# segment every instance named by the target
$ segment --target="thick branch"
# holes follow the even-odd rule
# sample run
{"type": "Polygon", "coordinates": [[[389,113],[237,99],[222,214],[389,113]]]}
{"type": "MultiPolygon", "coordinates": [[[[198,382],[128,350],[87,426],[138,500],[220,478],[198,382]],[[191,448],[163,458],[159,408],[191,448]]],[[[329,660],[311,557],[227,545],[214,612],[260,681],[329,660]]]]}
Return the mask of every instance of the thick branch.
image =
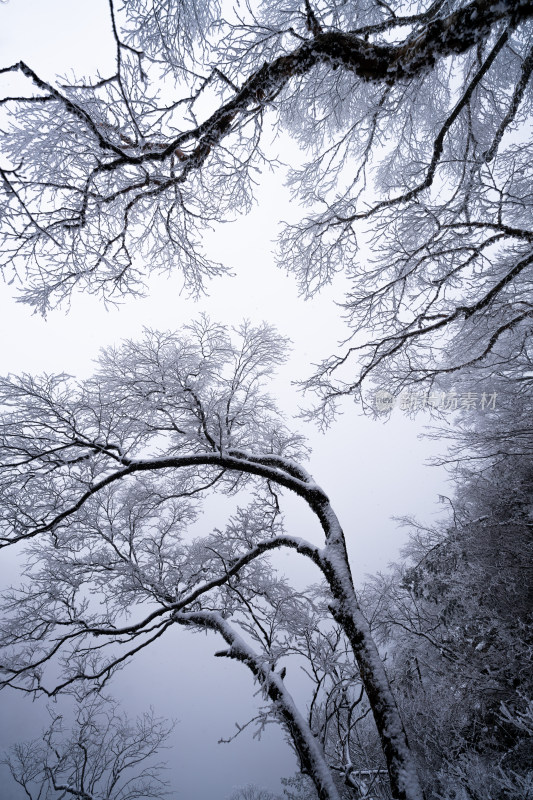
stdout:
{"type": "MultiPolygon", "coordinates": [[[[78,500],[47,523],[10,538],[4,537],[0,547],[7,546],[15,542],[31,538],[52,531],[61,523],[76,513],[92,496],[97,494],[106,487],[130,475],[143,472],[153,472],[169,469],[178,469],[193,466],[215,466],[230,470],[265,478],[293,491],[305,499],[316,513],[320,515],[323,499],[327,499],[321,489],[314,483],[309,484],[293,475],[282,467],[271,467],[246,458],[216,453],[206,453],[181,456],[157,458],[135,461],[123,460],[127,465],[122,469],[107,476],[93,485],[81,495],[78,500]]],[[[279,458],[278,463],[284,463],[279,458]]]]}
{"type": "Polygon", "coordinates": [[[198,168],[203,164],[214,145],[219,143],[228,132],[237,115],[255,114],[258,106],[266,105],[273,100],[291,78],[305,74],[318,63],[330,63],[353,72],[365,80],[392,83],[418,75],[433,67],[437,59],[454,54],[461,54],[487,37],[496,23],[505,19],[515,25],[533,15],[533,8],[527,0],[503,0],[497,4],[490,0],[475,0],[467,6],[443,18],[438,18],[428,22],[422,33],[417,33],[399,45],[374,44],[358,34],[335,31],[320,32],[314,25],[315,36],[288,55],[280,56],[270,63],[266,63],[247,79],[236,95],[196,128],[183,132],[164,148],[137,154],[126,153],[106,140],[86,112],[36,75],[23,61],[0,72],[19,70],[28,77],[42,90],[51,94],[65,105],[66,109],[84,122],[98,139],[100,146],[117,154],[117,159],[99,167],[103,171],[113,170],[124,163],[139,164],[148,161],[163,161],[194,140],[198,143],[192,152],[179,155],[184,167],[180,182],[191,168],[198,168]]]}
{"type": "Polygon", "coordinates": [[[277,712],[288,731],[298,753],[303,770],[312,777],[320,800],[340,800],[323,752],[304,718],[298,710],[280,675],[271,669],[270,665],[245,642],[218,612],[195,612],[175,615],[175,621],[183,625],[200,625],[220,633],[229,646],[228,650],[216,654],[234,659],[246,665],[250,670],[274,705],[277,712]]]}

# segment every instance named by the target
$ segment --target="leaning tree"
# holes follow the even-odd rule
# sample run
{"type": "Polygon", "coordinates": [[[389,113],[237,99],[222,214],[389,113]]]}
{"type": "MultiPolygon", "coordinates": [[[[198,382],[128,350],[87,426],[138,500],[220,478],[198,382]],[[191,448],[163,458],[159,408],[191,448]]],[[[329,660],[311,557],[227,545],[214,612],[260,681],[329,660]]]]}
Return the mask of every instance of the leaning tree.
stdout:
{"type": "Polygon", "coordinates": [[[79,287],[111,298],[140,290],[145,272],[179,267],[189,290],[200,291],[207,278],[225,269],[201,249],[204,228],[250,208],[260,168],[273,154],[263,143],[265,131],[285,127],[306,153],[307,162],[288,176],[295,193],[308,209],[303,221],[282,231],[280,263],[297,276],[304,294],[313,294],[342,269],[353,279],[344,304],[349,328],[343,350],[325,361],[307,383],[327,419],[341,394],[360,395],[367,376],[395,395],[409,382],[431,385],[437,378],[484,364],[489,357],[507,361],[523,348],[531,329],[531,146],[529,139],[533,58],[529,0],[438,0],[405,4],[378,0],[258,2],[236,5],[194,0],[130,0],[118,13],[109,0],[110,26],[116,52],[114,73],[66,83],[46,81],[25,62],[5,66],[0,72],[26,77],[27,88],[1,100],[7,118],[0,151],[2,264],[8,275],[13,269],[22,282],[22,299],[44,313],[79,287]]]}
{"type": "Polygon", "coordinates": [[[176,625],[218,632],[227,646],[217,654],[246,664],[290,737],[304,771],[311,776],[321,800],[339,800],[322,741],[291,697],[278,662],[318,624],[311,597],[299,595],[269,564],[266,554],[287,547],[313,563],[327,586],[327,611],[347,640],[377,726],[395,799],[418,800],[422,797],[413,760],[383,664],[355,594],[343,531],[326,495],[300,463],[306,451],[300,437],[289,430],[263,384],[284,354],[286,343],[273,328],[244,325],[231,340],[225,328],[203,321],[178,334],[148,333],[144,341],[104,352],[96,376],[79,384],[64,376],[6,378],[1,381],[0,474],[1,543],[5,545],[25,544],[29,548],[25,583],[5,598],[0,672],[3,685],[53,695],[85,680],[102,687],[117,668],[176,625]],[[231,494],[246,488],[254,494],[249,504],[237,510],[225,528],[198,539],[191,530],[202,500],[211,492],[231,494]],[[283,531],[277,495],[284,489],[294,493],[307,504],[319,522],[324,538],[321,546],[283,531]]]}

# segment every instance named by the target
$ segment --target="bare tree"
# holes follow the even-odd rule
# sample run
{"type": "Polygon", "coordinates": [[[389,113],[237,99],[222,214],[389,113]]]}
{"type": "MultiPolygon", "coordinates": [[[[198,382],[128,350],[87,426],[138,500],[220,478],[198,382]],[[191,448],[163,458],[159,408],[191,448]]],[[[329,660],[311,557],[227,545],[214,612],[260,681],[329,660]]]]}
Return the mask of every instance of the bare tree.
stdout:
{"type": "Polygon", "coordinates": [[[232,794],[230,800],[282,800],[279,796],[277,797],[270,792],[254,785],[248,785],[241,788],[232,794]]]}
{"type": "Polygon", "coordinates": [[[354,277],[345,305],[350,330],[345,350],[325,362],[309,382],[327,419],[341,394],[360,394],[367,375],[394,395],[408,382],[432,383],[435,378],[486,363],[487,359],[508,360],[523,348],[531,327],[531,150],[527,135],[531,108],[531,4],[525,0],[452,0],[403,4],[368,0],[352,3],[329,1],[249,4],[236,9],[195,0],[133,0],[117,15],[110,0],[110,28],[116,47],[116,72],[90,81],[50,84],[23,61],[3,68],[28,78],[27,92],[1,100],[10,120],[1,143],[3,267],[21,274],[24,300],[44,312],[79,286],[108,297],[140,290],[145,269],[166,270],[178,264],[191,291],[198,291],[206,278],[224,269],[200,250],[202,229],[251,207],[257,170],[269,155],[261,150],[264,127],[285,126],[308,153],[308,162],[289,179],[309,212],[301,224],[286,228],[281,241],[281,263],[299,277],[303,291],[311,295],[343,268],[354,277]],[[371,329],[371,339],[359,340],[360,329],[371,329]],[[371,246],[370,258],[360,248],[361,242],[371,246]]]}
{"type": "Polygon", "coordinates": [[[228,646],[216,655],[240,661],[250,669],[289,735],[304,770],[312,777],[321,800],[339,798],[323,748],[291,697],[277,664],[308,603],[269,567],[265,554],[286,547],[313,561],[327,583],[329,612],[349,641],[380,737],[395,799],[418,800],[421,795],[402,724],[384,667],[354,591],[343,531],[324,491],[298,462],[306,454],[300,437],[290,432],[263,386],[284,354],[286,344],[272,328],[243,325],[232,340],[223,328],[203,320],[180,334],[147,333],[145,340],[102,353],[99,372],[92,379],[78,383],[64,376],[5,378],[0,387],[3,414],[0,449],[2,545],[28,544],[27,583],[5,599],[1,671],[3,684],[52,695],[84,679],[104,686],[113,671],[176,624],[218,633],[228,646]],[[198,515],[200,500],[212,491],[230,494],[246,487],[255,494],[250,504],[238,509],[225,528],[193,540],[185,535],[198,515]],[[277,497],[283,488],[301,497],[317,518],[324,536],[323,547],[283,532],[277,497]]]}
{"type": "Polygon", "coordinates": [[[51,724],[39,739],[15,745],[5,760],[13,778],[23,789],[29,800],[51,800],[59,797],[77,800],[153,800],[169,796],[168,785],[160,775],[165,765],[153,762],[173,727],[148,712],[134,722],[118,712],[114,702],[95,696],[77,705],[73,726],[68,728],[62,715],[53,713],[51,724]]]}

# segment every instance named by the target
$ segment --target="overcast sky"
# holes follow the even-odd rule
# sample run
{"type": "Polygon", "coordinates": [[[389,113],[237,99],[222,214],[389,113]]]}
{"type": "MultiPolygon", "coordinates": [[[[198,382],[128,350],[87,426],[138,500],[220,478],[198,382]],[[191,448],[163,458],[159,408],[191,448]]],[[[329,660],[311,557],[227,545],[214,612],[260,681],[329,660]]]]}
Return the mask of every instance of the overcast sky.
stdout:
{"type": "MultiPolygon", "coordinates": [[[[46,321],[15,301],[17,285],[0,285],[1,372],[65,372],[88,375],[100,347],[140,335],[144,326],[165,329],[177,328],[202,311],[228,324],[237,323],[244,317],[271,322],[294,341],[294,355],[274,385],[289,414],[303,402],[289,381],[309,374],[309,365],[329,353],[343,332],[333,300],[340,299],[340,284],[310,302],[299,298],[294,280],[275,267],[271,249],[278,221],[293,212],[280,175],[265,175],[258,206],[244,219],[217,229],[207,240],[209,250],[232,268],[236,277],[213,280],[209,296],[196,303],[181,293],[180,275],[151,279],[147,296],[108,310],[95,298],[75,297],[70,308],[52,312],[46,321]]],[[[203,639],[177,629],[117,676],[110,690],[133,714],[153,704],[156,712],[178,719],[169,758],[176,797],[190,800],[224,800],[235,787],[253,781],[277,790],[280,776],[292,773],[296,765],[280,731],[271,728],[260,743],[247,734],[231,745],[217,745],[217,740],[234,732],[234,721],[245,722],[258,701],[248,672],[243,666],[212,658],[218,644],[212,635],[203,639]]],[[[347,403],[342,418],[324,437],[311,427],[306,431],[314,448],[309,467],[329,495],[346,532],[356,584],[362,582],[366,573],[374,573],[396,557],[404,537],[390,516],[413,513],[429,522],[440,509],[436,506],[437,494],[446,492],[444,472],[423,466],[425,460],[439,449],[437,444],[417,439],[425,419],[411,421],[398,409],[387,424],[361,417],[354,405],[347,403]]],[[[13,0],[0,4],[0,57],[3,67],[22,59],[48,80],[74,69],[77,75],[111,72],[113,55],[106,0],[13,0]]],[[[6,692],[0,698],[4,728],[0,745],[39,734],[44,721],[42,706],[6,692]]],[[[320,531],[296,500],[287,503],[291,532],[319,540],[320,531]]],[[[12,578],[9,567],[4,567],[4,581],[12,578]]],[[[293,689],[298,692],[297,676],[293,676],[293,689]]],[[[294,556],[286,556],[290,570],[294,556]]]]}

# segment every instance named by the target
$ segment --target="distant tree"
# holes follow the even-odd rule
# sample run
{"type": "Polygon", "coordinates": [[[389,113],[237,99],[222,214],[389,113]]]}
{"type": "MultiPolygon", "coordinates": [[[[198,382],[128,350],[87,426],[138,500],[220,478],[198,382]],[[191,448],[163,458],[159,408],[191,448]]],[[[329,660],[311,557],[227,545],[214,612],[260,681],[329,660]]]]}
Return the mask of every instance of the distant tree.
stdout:
{"type": "Polygon", "coordinates": [[[170,796],[168,785],[161,777],[164,764],[153,762],[173,727],[149,712],[132,723],[125,715],[119,713],[114,703],[98,696],[77,705],[74,721],[70,730],[61,715],[52,713],[52,722],[41,738],[15,745],[5,760],[13,779],[21,786],[28,800],[53,800],[57,798],[87,800],[154,800],[170,796]]]}
{"type": "Polygon", "coordinates": [[[226,329],[202,319],[180,334],[148,333],[143,341],[103,352],[98,373],[88,381],[76,382],[66,376],[12,377],[0,381],[0,401],[4,410],[0,430],[0,532],[2,545],[29,544],[25,585],[6,596],[0,644],[2,684],[53,695],[83,679],[102,687],[117,667],[176,625],[219,633],[228,647],[216,654],[242,662],[250,669],[286,731],[321,800],[339,800],[323,746],[292,699],[277,664],[312,614],[312,599],[298,593],[267,564],[266,553],[287,547],[315,563],[328,588],[328,611],[349,643],[379,734],[395,799],[418,800],[422,797],[400,716],[380,657],[354,591],[343,531],[326,495],[299,463],[306,452],[300,436],[291,433],[263,385],[285,354],[286,343],[271,327],[243,325],[231,339],[226,329]],[[231,495],[245,487],[254,494],[251,503],[238,509],[225,528],[195,540],[186,534],[197,517],[201,500],[212,491],[231,495]],[[316,516],[324,534],[323,547],[283,532],[277,493],[284,488],[300,496],[316,516]]]}
{"type": "Polygon", "coordinates": [[[297,276],[304,293],[313,294],[343,268],[354,281],[344,304],[351,332],[344,351],[325,361],[308,384],[327,420],[341,394],[362,395],[365,378],[373,376],[379,387],[396,395],[408,382],[431,386],[435,378],[517,355],[530,334],[532,265],[530,116],[532,92],[531,3],[526,0],[458,0],[406,3],[366,0],[350,3],[329,0],[250,3],[238,6],[193,0],[132,0],[117,14],[110,0],[110,28],[116,50],[115,73],[63,83],[45,81],[24,61],[0,69],[27,78],[24,94],[2,98],[8,119],[2,138],[1,197],[2,266],[22,278],[23,300],[44,313],[78,287],[113,298],[142,289],[144,272],[181,268],[188,289],[199,292],[206,279],[224,270],[201,250],[203,229],[251,208],[258,171],[273,156],[262,149],[265,129],[284,127],[307,153],[307,163],[292,172],[289,183],[309,211],[301,223],[284,228],[280,252],[281,264],[297,276]]]}
{"type": "Polygon", "coordinates": [[[281,800],[281,798],[267,790],[251,784],[237,790],[231,795],[230,800],[281,800]]]}
{"type": "Polygon", "coordinates": [[[284,799],[291,800],[316,800],[317,796],[313,785],[308,776],[299,773],[288,778],[282,778],[283,792],[284,799]]]}

